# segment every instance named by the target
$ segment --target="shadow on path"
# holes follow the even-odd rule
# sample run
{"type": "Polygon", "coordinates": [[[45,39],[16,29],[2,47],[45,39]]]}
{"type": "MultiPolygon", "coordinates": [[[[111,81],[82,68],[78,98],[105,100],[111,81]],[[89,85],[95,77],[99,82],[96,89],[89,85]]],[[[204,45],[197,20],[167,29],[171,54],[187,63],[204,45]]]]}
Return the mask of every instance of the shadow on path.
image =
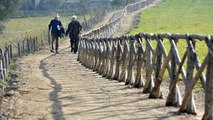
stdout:
{"type": "MultiPolygon", "coordinates": [[[[48,63],[45,63],[45,59],[46,60],[57,55],[58,54],[53,54],[41,60],[40,63],[39,69],[43,71],[42,72],[43,76],[50,80],[51,84],[52,84],[54,89],[53,91],[49,93],[49,97],[50,101],[54,102],[52,104],[52,109],[51,113],[54,119],[55,120],[64,120],[64,116],[63,114],[61,101],[59,100],[58,93],[61,92],[62,88],[60,84],[58,84],[56,80],[52,77],[49,75],[48,70],[45,65],[48,63]]],[[[60,51],[58,52],[60,52],[69,48],[68,46],[67,48],[65,48],[60,51]]]]}

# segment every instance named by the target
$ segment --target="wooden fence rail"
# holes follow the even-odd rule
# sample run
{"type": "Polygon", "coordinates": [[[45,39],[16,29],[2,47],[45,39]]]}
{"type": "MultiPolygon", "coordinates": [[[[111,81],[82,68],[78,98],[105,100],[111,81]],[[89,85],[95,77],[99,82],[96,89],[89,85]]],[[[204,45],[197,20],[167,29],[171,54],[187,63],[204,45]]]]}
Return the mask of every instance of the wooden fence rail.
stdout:
{"type": "Polygon", "coordinates": [[[22,41],[17,43],[17,46],[11,45],[6,45],[4,49],[0,48],[0,97],[2,97],[3,96],[5,91],[5,87],[7,83],[8,79],[8,74],[10,70],[10,65],[11,61],[13,61],[15,57],[21,57],[35,52],[39,50],[45,46],[45,45],[49,43],[42,40],[47,38],[45,38],[39,39],[35,37],[29,37],[27,38],[26,38],[22,41]]]}
{"type": "Polygon", "coordinates": [[[163,95],[161,91],[161,85],[163,80],[165,76],[169,76],[170,82],[169,91],[168,96],[166,102],[166,106],[176,106],[181,108],[178,111],[196,115],[196,106],[194,100],[194,96],[192,92],[199,79],[200,80],[205,91],[205,113],[203,117],[204,120],[213,118],[213,75],[212,77],[213,69],[213,37],[209,36],[196,35],[170,34],[156,34],[140,33],[133,36],[125,36],[114,38],[89,38],[85,37],[81,38],[80,43],[78,57],[78,61],[79,61],[88,68],[98,72],[102,76],[107,78],[125,82],[126,85],[131,85],[135,87],[143,87],[143,93],[150,93],[149,98],[155,99],[156,98],[161,98],[163,95]],[[196,46],[196,41],[202,42],[207,45],[208,52],[202,62],[199,61],[199,55],[195,52],[196,46]],[[182,77],[185,87],[185,91],[180,91],[179,87],[177,83],[182,77]],[[183,46],[181,51],[185,51],[183,55],[179,54],[178,45],[181,46],[185,42],[186,47],[183,46]],[[184,93],[183,100],[181,97],[181,92],[184,93]],[[169,72],[166,75],[166,69],[169,72]],[[204,74],[206,69],[206,75],[204,74]]]}
{"type": "Polygon", "coordinates": [[[101,37],[111,37],[115,31],[117,31],[120,27],[127,13],[133,12],[146,7],[150,5],[155,1],[157,0],[146,0],[139,2],[125,6],[125,7],[122,11],[120,17],[119,17],[116,19],[96,29],[94,29],[82,35],[84,36],[96,38],[101,37]]]}

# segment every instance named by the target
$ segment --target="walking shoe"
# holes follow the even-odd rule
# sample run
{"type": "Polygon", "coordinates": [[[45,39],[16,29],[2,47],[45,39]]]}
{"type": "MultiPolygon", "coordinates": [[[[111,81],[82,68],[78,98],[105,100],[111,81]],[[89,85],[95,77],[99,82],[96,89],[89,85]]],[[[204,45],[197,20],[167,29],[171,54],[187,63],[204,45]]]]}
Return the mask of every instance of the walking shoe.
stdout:
{"type": "Polygon", "coordinates": [[[50,50],[50,52],[54,53],[54,50],[50,50]]]}
{"type": "Polygon", "coordinates": [[[57,50],[56,53],[59,53],[57,50]]]}

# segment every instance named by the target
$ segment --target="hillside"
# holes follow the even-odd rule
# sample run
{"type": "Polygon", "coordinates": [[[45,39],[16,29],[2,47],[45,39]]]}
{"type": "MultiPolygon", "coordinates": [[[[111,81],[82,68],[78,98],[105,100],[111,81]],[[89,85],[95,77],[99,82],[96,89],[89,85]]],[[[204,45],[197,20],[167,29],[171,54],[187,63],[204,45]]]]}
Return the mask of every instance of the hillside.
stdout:
{"type": "Polygon", "coordinates": [[[133,34],[144,31],[145,32],[149,32],[154,33],[158,32],[163,33],[167,32],[174,33],[196,33],[208,35],[213,33],[213,11],[212,9],[213,5],[213,1],[211,0],[164,0],[160,5],[153,7],[150,9],[144,10],[141,14],[140,21],[137,28],[133,29],[130,33],[133,34]]]}

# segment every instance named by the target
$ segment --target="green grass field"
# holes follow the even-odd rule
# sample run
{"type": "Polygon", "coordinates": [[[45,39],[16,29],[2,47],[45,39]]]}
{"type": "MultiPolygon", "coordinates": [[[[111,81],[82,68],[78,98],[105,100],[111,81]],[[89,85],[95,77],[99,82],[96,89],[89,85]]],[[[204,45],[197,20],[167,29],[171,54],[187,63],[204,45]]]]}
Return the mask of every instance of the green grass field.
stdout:
{"type": "Polygon", "coordinates": [[[168,33],[166,32],[173,33],[196,33],[206,35],[213,35],[213,9],[212,11],[213,5],[213,0],[164,0],[163,2],[158,5],[148,9],[144,10],[141,14],[141,19],[139,23],[137,28],[133,29],[130,33],[131,34],[135,34],[139,32],[161,33],[168,33]]]}
{"type": "MultiPolygon", "coordinates": [[[[135,34],[140,32],[155,33],[178,33],[185,34],[187,33],[192,34],[213,35],[213,0],[165,0],[158,5],[145,10],[141,13],[140,20],[137,27],[133,29],[128,33],[130,34],[135,34]]],[[[205,42],[197,41],[196,45],[196,49],[197,55],[200,61],[202,62],[208,51],[208,49],[206,45],[205,46],[205,42]]],[[[186,40],[180,40],[177,47],[181,58],[186,50],[187,50],[187,45],[185,41],[186,40]]],[[[170,48],[170,44],[169,44],[168,40],[164,40],[164,46],[166,47],[167,51],[168,52],[170,48]]],[[[156,45],[156,42],[152,42],[155,49],[156,45]]],[[[184,66],[186,69],[186,64],[184,66]]]]}
{"type": "MultiPolygon", "coordinates": [[[[158,5],[145,10],[141,13],[141,18],[138,24],[138,27],[131,30],[129,34],[135,34],[140,32],[157,33],[178,33],[185,34],[187,33],[192,34],[213,35],[213,9],[212,11],[213,4],[213,0],[165,0],[158,5]]],[[[203,60],[207,52],[207,48],[204,42],[200,42],[198,41],[196,48],[197,53],[201,61],[203,60]]],[[[180,41],[178,45],[179,51],[181,58],[185,51],[187,46],[185,42],[184,41],[180,41]]],[[[167,50],[167,52],[170,48],[170,46],[168,41],[164,41],[164,44],[167,50]]],[[[153,44],[154,47],[157,44],[153,44]]]]}
{"type": "MultiPolygon", "coordinates": [[[[0,36],[0,47],[2,47],[6,44],[14,43],[17,41],[23,40],[25,36],[42,36],[42,34],[47,34],[48,26],[51,19],[53,19],[53,17],[52,16],[49,16],[45,17],[34,17],[24,18],[16,19],[12,19],[5,23],[5,26],[6,28],[0,36]]],[[[62,22],[62,24],[64,25],[65,29],[70,21],[70,18],[68,17],[62,17],[60,18],[62,22]]],[[[80,20],[82,19],[80,18],[79,18],[80,20]]]]}

